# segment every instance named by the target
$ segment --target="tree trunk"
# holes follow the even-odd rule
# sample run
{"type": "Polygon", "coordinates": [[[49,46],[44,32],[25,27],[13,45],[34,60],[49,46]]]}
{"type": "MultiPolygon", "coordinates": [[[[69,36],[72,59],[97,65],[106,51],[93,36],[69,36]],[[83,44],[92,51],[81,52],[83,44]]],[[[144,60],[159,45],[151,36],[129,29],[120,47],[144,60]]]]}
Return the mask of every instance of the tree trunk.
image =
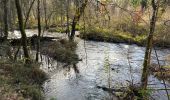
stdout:
{"type": "Polygon", "coordinates": [[[141,88],[145,90],[147,89],[148,77],[148,70],[150,65],[150,61],[152,49],[153,43],[153,35],[155,30],[155,26],[157,17],[158,7],[156,3],[155,4],[155,0],[152,0],[152,5],[153,11],[152,18],[150,22],[150,30],[149,35],[147,40],[147,44],[145,54],[143,66],[143,71],[141,79],[141,88]]]}
{"type": "Polygon", "coordinates": [[[88,2],[88,0],[85,0],[82,5],[82,6],[77,8],[76,11],[72,24],[72,29],[71,33],[70,40],[73,40],[75,35],[75,29],[78,22],[81,16],[84,12],[86,6],[88,2]]]}
{"type": "Polygon", "coordinates": [[[66,14],[67,24],[67,28],[66,33],[68,36],[69,38],[70,34],[69,23],[69,0],[67,0],[66,3],[66,14]]]}
{"type": "Polygon", "coordinates": [[[7,40],[8,36],[8,10],[7,3],[8,5],[8,0],[3,0],[4,6],[4,36],[5,34],[4,39],[7,40]]]}
{"type": "Polygon", "coordinates": [[[37,7],[38,15],[37,13],[38,23],[38,34],[37,43],[37,47],[36,60],[38,63],[39,57],[40,47],[40,43],[41,29],[41,24],[40,11],[40,0],[38,0],[37,3],[37,7]]]}
{"type": "Polygon", "coordinates": [[[23,23],[23,19],[22,12],[19,0],[15,0],[15,1],[17,12],[18,17],[19,27],[21,33],[22,39],[21,37],[22,41],[22,43],[25,59],[26,57],[26,63],[30,62],[30,59],[27,47],[27,39],[24,27],[23,23]]]}

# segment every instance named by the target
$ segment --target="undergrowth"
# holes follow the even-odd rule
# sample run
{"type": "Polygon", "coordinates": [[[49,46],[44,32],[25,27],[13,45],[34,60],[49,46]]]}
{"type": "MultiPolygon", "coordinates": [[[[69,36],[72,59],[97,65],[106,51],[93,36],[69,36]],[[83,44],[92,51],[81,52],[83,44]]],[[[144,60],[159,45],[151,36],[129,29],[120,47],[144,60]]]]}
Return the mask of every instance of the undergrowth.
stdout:
{"type": "Polygon", "coordinates": [[[27,65],[22,62],[13,62],[6,60],[2,61],[1,59],[0,64],[0,84],[0,98],[3,100],[9,99],[10,100],[25,100],[27,97],[27,99],[36,100],[43,100],[44,97],[43,96],[42,88],[41,86],[46,79],[47,79],[47,75],[41,70],[39,68],[39,64],[35,63],[28,65],[27,65]]]}

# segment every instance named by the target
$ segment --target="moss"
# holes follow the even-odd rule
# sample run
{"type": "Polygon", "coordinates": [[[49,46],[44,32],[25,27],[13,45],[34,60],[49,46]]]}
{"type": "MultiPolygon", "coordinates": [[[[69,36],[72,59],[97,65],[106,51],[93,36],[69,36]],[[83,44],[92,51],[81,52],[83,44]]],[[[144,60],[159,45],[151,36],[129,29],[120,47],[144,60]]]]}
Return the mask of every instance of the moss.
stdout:
{"type": "Polygon", "coordinates": [[[43,99],[43,95],[41,87],[42,83],[48,78],[45,73],[41,70],[39,68],[39,64],[34,63],[29,65],[26,65],[22,62],[17,62],[5,61],[1,61],[0,64],[0,75],[1,73],[0,79],[2,80],[4,80],[0,82],[0,89],[3,88],[4,88],[5,92],[1,95],[0,96],[5,97],[6,94],[10,95],[14,95],[14,93],[18,96],[14,98],[19,98],[29,98],[33,100],[41,100],[43,99]]]}

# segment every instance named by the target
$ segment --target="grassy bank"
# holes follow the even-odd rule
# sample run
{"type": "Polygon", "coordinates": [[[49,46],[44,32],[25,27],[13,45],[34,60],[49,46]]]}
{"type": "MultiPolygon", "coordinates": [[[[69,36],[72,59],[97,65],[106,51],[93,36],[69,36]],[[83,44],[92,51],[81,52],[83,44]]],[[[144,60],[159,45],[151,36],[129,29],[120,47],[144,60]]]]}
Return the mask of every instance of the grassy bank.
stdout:
{"type": "Polygon", "coordinates": [[[33,63],[35,64],[26,65],[22,62],[13,62],[6,60],[2,61],[1,59],[0,64],[0,98],[3,100],[23,100],[27,99],[36,100],[43,100],[43,94],[41,85],[43,84],[43,83],[47,78],[46,74],[41,70],[39,68],[39,64],[33,63]]]}
{"type": "Polygon", "coordinates": [[[129,25],[126,23],[117,23],[113,26],[108,28],[91,26],[92,27],[87,27],[85,31],[86,32],[82,31],[80,33],[80,37],[87,40],[102,41],[108,42],[121,43],[126,43],[133,44],[144,45],[146,41],[146,35],[148,31],[145,27],[139,26],[137,27],[133,25],[129,25]]]}
{"type": "MultiPolygon", "coordinates": [[[[115,24],[113,26],[109,27],[98,27],[94,26],[86,27],[85,32],[83,31],[84,30],[80,31],[80,37],[87,40],[99,41],[110,42],[117,43],[121,43],[136,44],[141,46],[145,46],[147,38],[147,33],[148,35],[149,31],[148,27],[147,27],[143,25],[137,25],[131,24],[127,22],[115,22],[115,24]]],[[[165,47],[170,47],[170,40],[167,38],[170,38],[170,35],[168,33],[170,30],[169,28],[159,25],[157,25],[156,28],[154,38],[154,43],[156,46],[165,47]]]]}
{"type": "Polygon", "coordinates": [[[57,41],[48,42],[44,42],[43,41],[41,50],[42,54],[44,54],[50,57],[55,59],[60,62],[70,64],[76,64],[78,62],[78,58],[79,59],[77,54],[76,53],[76,49],[77,45],[76,42],[72,42],[64,39],[61,39],[57,41]]]}
{"type": "Polygon", "coordinates": [[[98,41],[106,42],[121,43],[126,43],[133,44],[144,45],[146,39],[146,35],[140,35],[134,36],[130,33],[126,32],[118,31],[111,32],[99,29],[95,29],[91,30],[87,30],[86,33],[81,32],[80,37],[87,40],[91,40],[98,41]]]}

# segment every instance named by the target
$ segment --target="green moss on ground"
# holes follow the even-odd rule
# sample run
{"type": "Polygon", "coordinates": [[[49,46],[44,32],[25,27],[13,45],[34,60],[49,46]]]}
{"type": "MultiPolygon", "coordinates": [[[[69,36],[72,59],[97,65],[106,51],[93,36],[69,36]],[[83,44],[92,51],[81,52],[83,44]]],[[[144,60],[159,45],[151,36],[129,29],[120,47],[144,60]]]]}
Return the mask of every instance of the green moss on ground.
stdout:
{"type": "Polygon", "coordinates": [[[18,62],[4,61],[0,61],[0,97],[3,100],[8,100],[6,99],[13,100],[23,100],[27,99],[36,100],[42,100],[44,99],[41,85],[42,85],[47,78],[46,74],[41,70],[39,68],[39,64],[33,63],[35,64],[26,65],[22,62],[18,62]]]}

